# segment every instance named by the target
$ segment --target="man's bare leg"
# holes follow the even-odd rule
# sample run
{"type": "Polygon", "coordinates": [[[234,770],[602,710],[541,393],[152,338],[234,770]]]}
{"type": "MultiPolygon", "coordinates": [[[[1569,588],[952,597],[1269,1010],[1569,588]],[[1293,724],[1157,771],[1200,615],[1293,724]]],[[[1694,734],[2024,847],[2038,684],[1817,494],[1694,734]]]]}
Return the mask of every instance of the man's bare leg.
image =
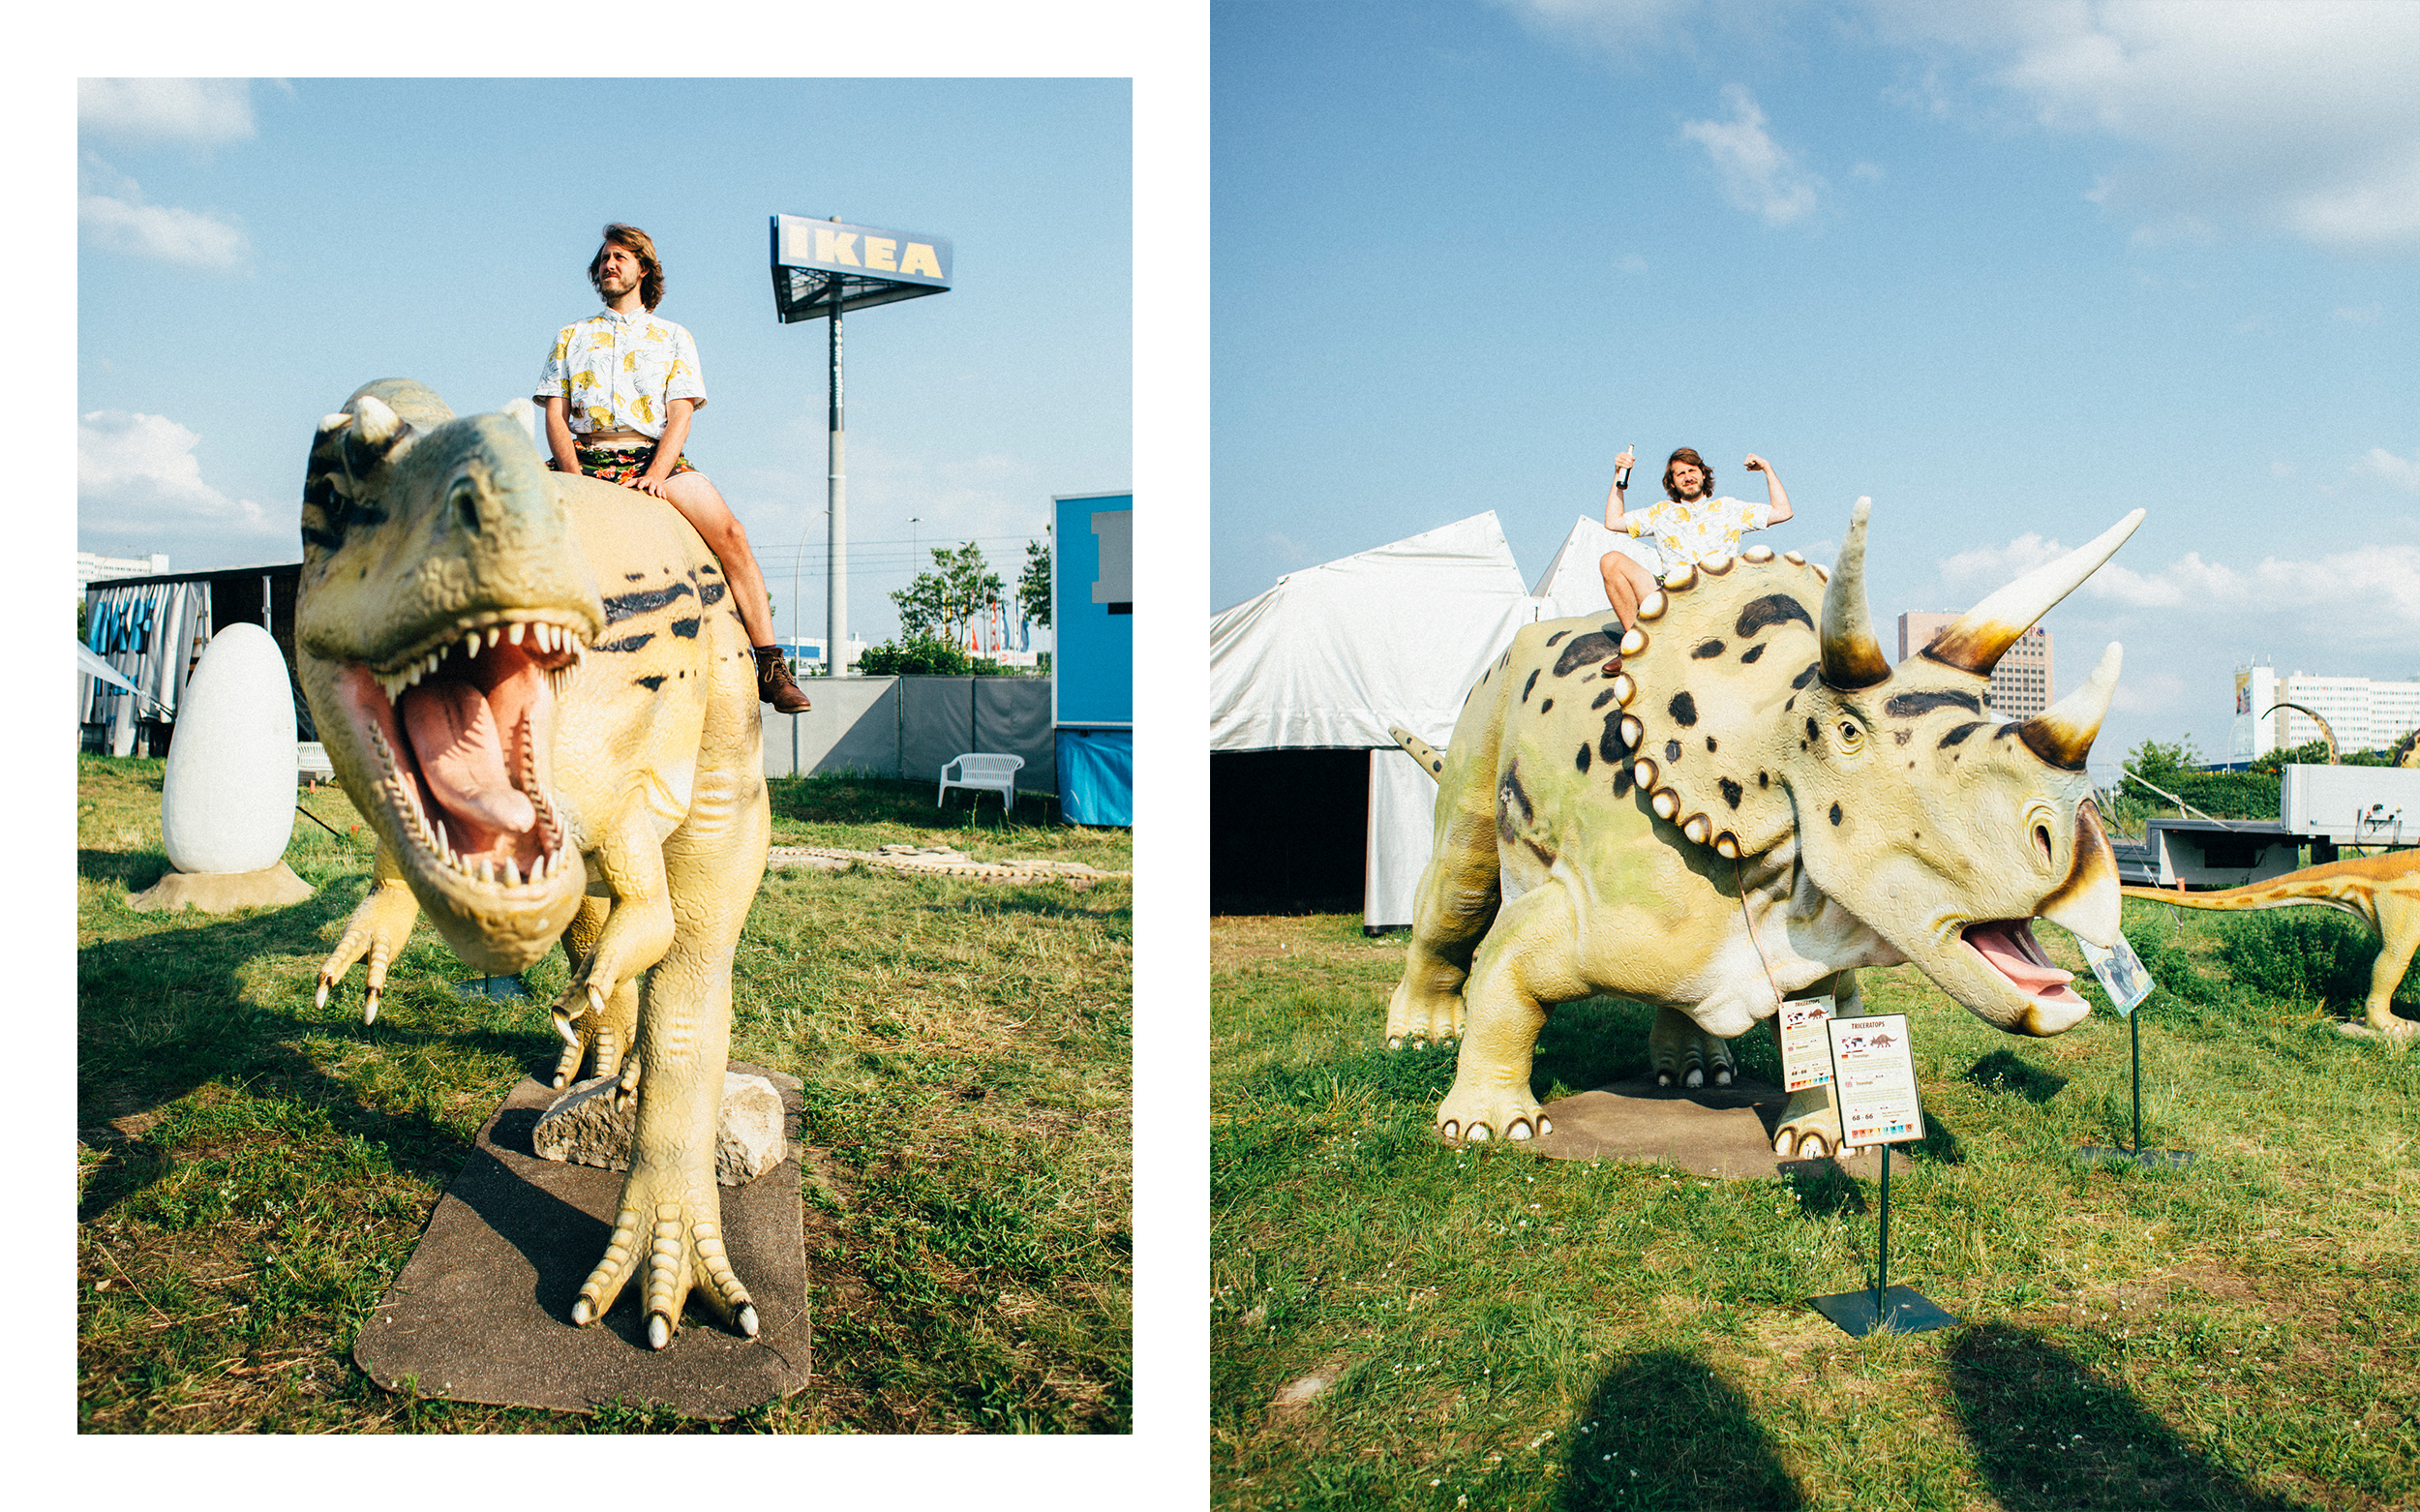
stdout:
{"type": "Polygon", "coordinates": [[[691,524],[721,563],[734,602],[758,659],[761,697],[785,712],[802,711],[809,706],[804,693],[797,689],[777,652],[771,650],[773,636],[767,588],[742,527],[709,478],[692,470],[670,477],[662,485],[663,497],[691,524]]]}
{"type": "Polygon", "coordinates": [[[1635,559],[1620,552],[1607,552],[1600,559],[1600,569],[1609,601],[1625,628],[1635,624],[1638,605],[1643,598],[1657,588],[1656,580],[1635,559]]]}

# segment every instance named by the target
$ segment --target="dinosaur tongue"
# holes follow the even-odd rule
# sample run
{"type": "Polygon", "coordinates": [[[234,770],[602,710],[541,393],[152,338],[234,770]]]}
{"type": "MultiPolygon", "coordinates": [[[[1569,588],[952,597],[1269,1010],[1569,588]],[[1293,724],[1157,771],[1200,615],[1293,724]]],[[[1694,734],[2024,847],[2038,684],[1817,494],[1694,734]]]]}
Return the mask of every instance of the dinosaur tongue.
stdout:
{"type": "MultiPolygon", "coordinates": [[[[447,812],[491,832],[524,832],[535,826],[535,807],[508,779],[496,720],[488,703],[477,687],[460,680],[423,682],[403,694],[399,709],[423,777],[435,797],[447,812]]],[[[472,850],[483,836],[465,836],[464,850],[472,850]]]]}
{"type": "Polygon", "coordinates": [[[2019,989],[2033,996],[2062,996],[2066,983],[2072,980],[2074,974],[2035,959],[2026,948],[2031,942],[2029,933],[2020,941],[2019,932],[2028,930],[2027,921],[1991,921],[1971,925],[1964,933],[1968,942],[2019,989]]]}

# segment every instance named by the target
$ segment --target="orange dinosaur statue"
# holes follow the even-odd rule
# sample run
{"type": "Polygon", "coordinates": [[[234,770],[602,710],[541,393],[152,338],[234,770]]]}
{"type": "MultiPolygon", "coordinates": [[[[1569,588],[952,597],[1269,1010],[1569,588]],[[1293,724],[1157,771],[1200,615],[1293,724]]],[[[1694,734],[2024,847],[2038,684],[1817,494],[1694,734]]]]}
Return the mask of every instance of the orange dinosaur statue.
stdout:
{"type": "Polygon", "coordinates": [[[2191,892],[2133,886],[2121,887],[2122,894],[2198,909],[2246,910],[2304,904],[2331,907],[2358,917],[2381,937],[2381,949],[2374,966],[2365,1024],[2339,1025],[2347,1035],[2406,1037],[2420,1032],[2420,1024],[2395,1016],[2391,1005],[2393,994],[2420,947],[2420,849],[2407,849],[2377,856],[2343,860],[2300,870],[2263,882],[2222,891],[2191,892]]]}

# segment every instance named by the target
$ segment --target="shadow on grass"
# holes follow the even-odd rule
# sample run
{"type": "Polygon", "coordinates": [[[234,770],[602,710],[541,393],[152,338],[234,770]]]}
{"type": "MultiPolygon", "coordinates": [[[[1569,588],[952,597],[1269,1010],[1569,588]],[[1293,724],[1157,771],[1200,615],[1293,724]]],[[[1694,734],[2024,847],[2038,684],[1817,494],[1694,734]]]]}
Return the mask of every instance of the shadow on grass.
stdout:
{"type": "Polygon", "coordinates": [[[77,875],[85,880],[121,885],[130,893],[139,892],[153,887],[170,869],[167,858],[161,852],[80,849],[77,853],[77,875]]]}
{"type": "Polygon", "coordinates": [[[1573,1092],[1586,1091],[1647,1073],[1651,1066],[1647,1037],[1653,1021],[1653,1010],[1626,1000],[1599,997],[1554,1006],[1537,1039],[1531,1080],[1532,1095],[1550,1101],[1558,1085],[1573,1092]]]}
{"type": "Polygon", "coordinates": [[[1655,1349],[1621,1358],[1600,1378],[1580,1417],[1590,1431],[1570,1433],[1565,1476],[1556,1507],[1561,1512],[1596,1512],[1600,1509],[1798,1509],[1806,1499],[1737,1390],[1691,1353],[1655,1349]]]}
{"type": "Polygon", "coordinates": [[[471,1147],[469,1139],[426,1111],[391,1112],[365,1105],[359,1090],[318,1069],[298,1045],[309,1035],[370,1043],[390,1062],[432,1047],[450,1054],[494,1053],[540,1074],[552,1069],[555,1041],[538,1020],[526,1034],[458,1024],[434,1031],[406,1028],[388,1014],[374,1029],[359,1022],[361,967],[348,976],[351,989],[318,1011],[304,990],[287,1010],[249,1001],[242,968],[260,956],[318,956],[324,952],[323,926],[349,914],[360,889],[330,886],[300,905],[206,922],[85,947],[78,952],[78,1122],[103,1159],[87,1177],[77,1218],[89,1223],[164,1175],[169,1152],[147,1138],[118,1136],[109,1122],[171,1104],[211,1081],[243,1085],[255,1095],[278,1095],[324,1112],[336,1131],[382,1149],[395,1166],[441,1188],[449,1182],[471,1147]]]}
{"type": "Polygon", "coordinates": [[[1964,1331],[1950,1348],[1946,1363],[1955,1405],[1975,1452],[1977,1467],[1998,1503],[2006,1508],[2064,1512],[2068,1509],[2207,1506],[2297,1512],[2309,1504],[2265,1494],[2212,1460],[2120,1387],[2108,1383],[2033,1330],[1987,1323],[1964,1331]]]}
{"type": "Polygon", "coordinates": [[[2044,1104],[2068,1085],[2068,1079],[2032,1064],[2009,1049],[1999,1049],[1981,1058],[1964,1074],[1962,1079],[1984,1090],[2012,1093],[2038,1105],[2044,1104]]]}
{"type": "Polygon", "coordinates": [[[1799,1204],[1803,1217],[1821,1220],[1845,1213],[1863,1214],[1870,1210],[1858,1180],[1830,1159],[1782,1162],[1776,1167],[1799,1204]]]}

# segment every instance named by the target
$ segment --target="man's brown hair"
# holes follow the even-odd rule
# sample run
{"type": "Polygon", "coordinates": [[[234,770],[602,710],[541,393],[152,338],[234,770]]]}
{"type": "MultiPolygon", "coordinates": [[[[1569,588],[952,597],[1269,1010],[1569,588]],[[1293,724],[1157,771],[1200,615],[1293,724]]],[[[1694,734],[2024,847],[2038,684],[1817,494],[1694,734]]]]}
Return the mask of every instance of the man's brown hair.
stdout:
{"type": "Polygon", "coordinates": [[[664,276],[651,239],[643,229],[621,223],[612,223],[603,227],[601,244],[589,268],[589,277],[602,298],[599,283],[608,246],[620,245],[639,258],[643,270],[640,292],[643,305],[650,313],[657,307],[664,291],[664,276]]]}
{"type": "Polygon", "coordinates": [[[1668,497],[1678,498],[1674,490],[1674,464],[1686,463],[1696,468],[1701,473],[1701,498],[1713,498],[1713,474],[1694,448],[1680,447],[1671,454],[1661,481],[1668,497]]]}

